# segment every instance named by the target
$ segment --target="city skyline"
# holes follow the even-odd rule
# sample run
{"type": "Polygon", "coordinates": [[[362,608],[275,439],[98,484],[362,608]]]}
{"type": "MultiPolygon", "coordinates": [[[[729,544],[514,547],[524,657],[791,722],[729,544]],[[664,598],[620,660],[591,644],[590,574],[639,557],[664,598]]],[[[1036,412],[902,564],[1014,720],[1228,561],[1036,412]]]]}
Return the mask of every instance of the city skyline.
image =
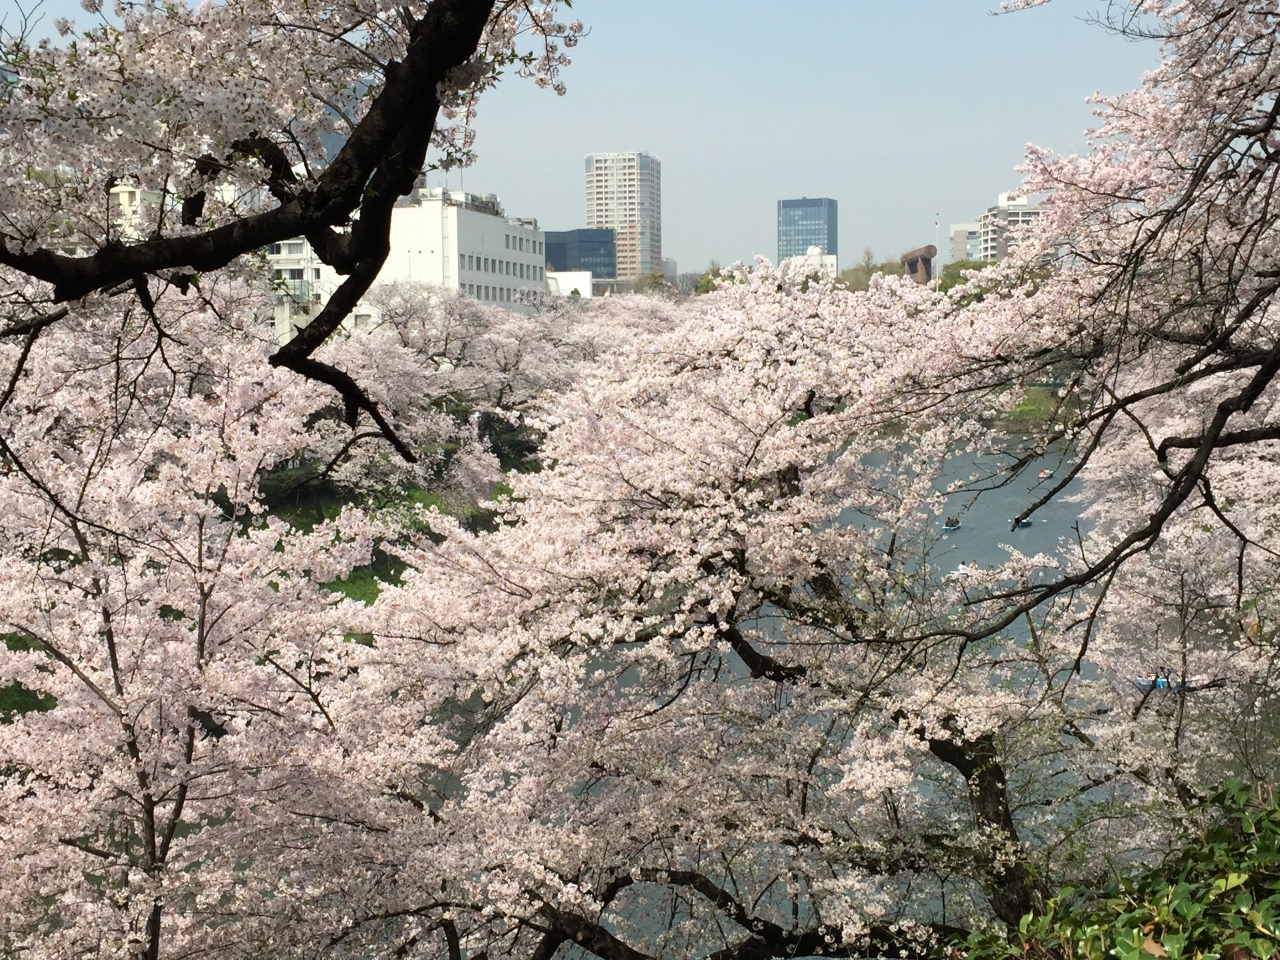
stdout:
{"type": "MultiPolygon", "coordinates": [[[[552,230],[581,228],[581,157],[594,152],[643,151],[662,157],[667,168],[664,256],[676,258],[684,271],[702,271],[708,262],[776,256],[775,203],[783,197],[830,196],[838,201],[847,262],[869,246],[881,260],[930,242],[951,246],[933,225],[970,222],[989,206],[993,196],[1018,187],[1017,166],[1029,141],[1065,153],[1084,151],[1092,117],[1086,98],[1097,90],[1112,95],[1132,88],[1159,57],[1155,43],[1133,43],[1084,21],[1098,10],[1078,0],[1061,0],[1044,8],[992,17],[996,0],[908,0],[889,6],[833,0],[797,0],[781,18],[759,3],[708,0],[695,6],[664,0],[638,6],[579,0],[572,11],[588,28],[562,75],[568,89],[563,98],[512,76],[480,99],[475,123],[477,162],[469,169],[429,173],[430,184],[496,193],[512,208],[530,212],[552,230]]],[[[35,32],[51,36],[58,16],[92,24],[77,0],[45,0],[35,32]]]]}
{"type": "Polygon", "coordinates": [[[645,151],[662,158],[664,168],[663,255],[677,259],[683,272],[704,270],[708,262],[776,256],[776,201],[786,197],[827,196],[839,201],[844,259],[852,263],[866,246],[887,260],[927,242],[946,248],[945,225],[976,219],[998,193],[1016,188],[1022,178],[1014,171],[1029,141],[1066,153],[1083,150],[1092,115],[1085,99],[1096,90],[1117,94],[1136,85],[1144,69],[1157,63],[1156,45],[1130,43],[1080,20],[1091,8],[1071,0],[1007,16],[987,16],[997,4],[983,0],[912,0],[886,8],[824,0],[798,0],[793,14],[772,25],[752,7],[711,1],[693,8],[664,0],[639,8],[580,0],[573,11],[589,28],[563,75],[569,91],[561,98],[514,78],[482,97],[476,121],[478,160],[473,167],[431,180],[496,192],[513,207],[536,212],[550,230],[581,228],[581,157],[596,152],[645,151]],[[529,177],[530,155],[536,155],[539,177],[529,177]]]}

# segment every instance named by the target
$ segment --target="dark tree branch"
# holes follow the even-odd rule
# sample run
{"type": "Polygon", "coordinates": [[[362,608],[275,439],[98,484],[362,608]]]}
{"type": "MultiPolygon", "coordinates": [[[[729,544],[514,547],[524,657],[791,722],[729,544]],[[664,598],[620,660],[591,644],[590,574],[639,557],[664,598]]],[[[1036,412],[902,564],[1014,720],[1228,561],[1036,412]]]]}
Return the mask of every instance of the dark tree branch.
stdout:
{"type": "Polygon", "coordinates": [[[41,248],[27,253],[0,242],[0,262],[54,286],[56,302],[74,300],[142,275],[180,268],[209,271],[223,267],[236,258],[274,242],[345,224],[368,199],[389,203],[412,186],[411,181],[394,195],[384,191],[403,185],[405,170],[420,171],[438,112],[437,86],[474,55],[496,0],[434,0],[413,27],[403,62],[387,64],[385,85],[338,154],[312,188],[295,192],[286,189],[292,176],[277,146],[264,137],[243,141],[237,146],[262,161],[267,172],[266,183],[282,205],[196,235],[157,238],[134,244],[112,244],[87,257],[72,256],[41,248]]]}
{"type": "MultiPolygon", "coordinates": [[[[1256,428],[1222,433],[1214,442],[1214,447],[1218,449],[1238,445],[1263,441],[1280,439],[1280,424],[1256,428]]],[[[1158,460],[1162,463],[1167,462],[1169,449],[1198,449],[1205,441],[1205,435],[1186,437],[1167,437],[1161,441],[1156,451],[1158,460]]]]}

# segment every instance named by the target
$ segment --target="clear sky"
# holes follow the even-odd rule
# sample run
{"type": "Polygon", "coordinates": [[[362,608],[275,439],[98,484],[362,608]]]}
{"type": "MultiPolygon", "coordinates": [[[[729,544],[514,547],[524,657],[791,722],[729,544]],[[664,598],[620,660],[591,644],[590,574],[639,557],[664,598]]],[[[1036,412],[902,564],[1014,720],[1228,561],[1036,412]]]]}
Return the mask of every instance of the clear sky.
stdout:
{"type": "Polygon", "coordinates": [[[1155,44],[1131,42],[1084,21],[1106,6],[1104,0],[1056,0],[1046,8],[993,17],[994,0],[576,0],[573,11],[589,29],[564,76],[570,90],[563,98],[512,78],[481,99],[477,124],[479,161],[464,173],[466,189],[499,194],[509,214],[537,217],[545,229],[568,229],[584,225],[583,155],[594,152],[644,149],[663,162],[663,255],[677,258],[681,272],[761,254],[776,257],[776,201],[781,198],[830,196],[840,202],[839,244],[842,269],[869,247],[883,260],[934,240],[935,214],[945,240],[948,223],[972,220],[1021,179],[1015,171],[1028,141],[1066,153],[1082,150],[1093,118],[1085,99],[1094,92],[1117,93],[1134,87],[1159,57],[1155,44]]]}
{"type": "MultiPolygon", "coordinates": [[[[564,76],[570,90],[563,98],[512,76],[481,100],[477,122],[479,162],[448,185],[499,194],[509,215],[537,218],[547,230],[584,226],[583,156],[594,151],[645,150],[663,161],[663,253],[678,260],[680,271],[702,270],[708,262],[776,256],[776,201],[781,198],[830,196],[840,204],[839,242],[841,267],[853,263],[866,246],[883,260],[934,240],[937,215],[944,241],[948,223],[972,220],[1021,179],[1014,170],[1028,141],[1066,153],[1080,150],[1093,119],[1085,99],[1094,92],[1114,93],[1132,88],[1159,57],[1155,44],[1129,42],[1085,21],[1106,7],[1106,0],[1054,0],[1048,7],[995,17],[993,0],[576,0],[572,12],[589,28],[564,76]]],[[[45,0],[45,27],[57,16],[85,17],[74,0],[45,0]]],[[[12,12],[15,0],[0,0],[0,11],[12,12]]]]}

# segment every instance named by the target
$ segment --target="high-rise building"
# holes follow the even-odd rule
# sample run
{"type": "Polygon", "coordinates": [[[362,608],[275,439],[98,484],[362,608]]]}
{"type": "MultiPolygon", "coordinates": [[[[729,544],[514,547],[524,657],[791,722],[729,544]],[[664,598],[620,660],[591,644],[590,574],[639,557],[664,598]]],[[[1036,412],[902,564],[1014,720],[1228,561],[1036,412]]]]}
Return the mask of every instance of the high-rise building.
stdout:
{"type": "Polygon", "coordinates": [[[792,257],[808,255],[811,247],[819,247],[822,255],[838,257],[838,234],[837,230],[838,210],[837,200],[828,198],[803,198],[778,201],[777,212],[778,218],[777,233],[779,262],[792,257]]]}
{"type": "Polygon", "coordinates": [[[661,165],[658,159],[642,152],[589,154],[585,159],[586,191],[586,219],[589,227],[614,229],[615,234],[616,276],[619,280],[632,281],[661,269],[662,259],[661,228],[661,165]]]}
{"type": "Polygon", "coordinates": [[[617,277],[615,231],[611,228],[587,228],[565,231],[548,231],[545,235],[547,269],[559,272],[589,271],[594,279],[612,279],[617,277]]]}
{"type": "Polygon", "coordinates": [[[979,223],[979,260],[994,262],[1003,259],[1012,247],[1008,234],[1010,230],[1029,224],[1039,216],[1039,210],[1025,196],[1011,199],[1008,193],[998,195],[997,205],[990,208],[981,216],[979,223]]]}

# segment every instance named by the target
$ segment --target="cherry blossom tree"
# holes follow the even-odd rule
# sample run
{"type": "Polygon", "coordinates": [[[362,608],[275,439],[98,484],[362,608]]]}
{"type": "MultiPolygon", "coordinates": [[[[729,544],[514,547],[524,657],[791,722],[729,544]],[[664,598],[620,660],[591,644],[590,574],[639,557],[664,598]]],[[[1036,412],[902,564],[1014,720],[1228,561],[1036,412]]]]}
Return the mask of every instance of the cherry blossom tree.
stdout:
{"type": "MultiPolygon", "coordinates": [[[[4,37],[0,57],[15,76],[3,89],[0,203],[10,213],[0,234],[0,263],[40,282],[24,309],[10,317],[5,337],[33,335],[63,314],[50,305],[95,297],[156,278],[185,287],[279,240],[302,235],[346,280],[300,334],[274,353],[272,362],[329,385],[340,393],[353,425],[360,414],[372,420],[408,459],[413,456],[371,399],[347,374],[314,356],[369,288],[386,260],[392,207],[421,174],[433,143],[445,167],[468,159],[476,98],[507,69],[563,91],[557,75],[582,26],[555,20],[559,0],[443,0],[387,7],[372,3],[333,8],[289,0],[250,0],[217,4],[117,4],[116,18],[78,32],[71,23],[58,25],[71,39],[66,47],[30,42],[21,32],[4,37]],[[128,212],[111,203],[113,188],[131,186],[153,199],[128,212]],[[337,155],[326,163],[323,134],[343,136],[337,155]]],[[[87,13],[100,12],[102,0],[84,0],[87,13]]]]}
{"type": "MultiPolygon", "coordinates": [[[[406,121],[413,98],[467,116],[470,93],[512,56],[516,8],[445,1],[400,14],[234,5],[146,12],[77,42],[71,58],[17,42],[10,131],[4,393],[0,395],[1,627],[9,638],[0,673],[48,696],[51,707],[0,727],[3,949],[33,955],[480,956],[543,960],[576,949],[606,960],[927,955],[952,934],[1016,924],[1063,883],[1095,881],[1119,861],[1158,856],[1209,786],[1230,774],[1274,777],[1276,660],[1275,335],[1276,12],[1264,0],[1145,0],[1112,7],[1118,29],[1160,36],[1165,59],[1136,92],[1098,103],[1101,123],[1086,157],[1030,153],[1026,189],[1048,195],[1012,257],[946,292],[884,277],[853,293],[761,264],[722,275],[717,292],[678,304],[555,304],[528,320],[420,290],[380,290],[382,326],[333,339],[345,303],[367,292],[385,206],[423,161],[434,119],[406,121]],[[351,482],[385,483],[392,470],[358,435],[394,432],[406,463],[459,438],[432,405],[449,396],[482,413],[517,415],[539,435],[538,470],[509,474],[486,530],[431,509],[347,514],[304,535],[263,513],[260,478],[282,461],[308,455],[351,482]],[[1059,463],[1013,519],[1032,518],[1080,477],[1093,524],[1059,552],[940,570],[939,521],[962,499],[986,494],[1052,456],[1059,463]],[[251,249],[299,232],[350,272],[350,286],[281,354],[255,334],[251,249]],[[174,200],[138,238],[112,235],[112,217],[87,201],[123,175],[174,200]],[[331,590],[377,543],[407,567],[367,609],[331,590]],[[318,166],[315,139],[372,68],[375,82],[336,161],[318,166]],[[76,73],[108,51],[127,65],[163,49],[174,77],[76,73]],[[1007,416],[1032,387],[1052,390],[1057,406],[1035,426],[1013,431],[1007,416]],[[77,159],[117,119],[130,170],[77,159]],[[288,369],[339,388],[351,415],[344,432],[326,410],[326,393],[288,369]],[[228,74],[190,77],[194,55],[228,74]],[[112,97],[161,106],[101,109],[112,97]]],[[[575,34],[541,7],[519,7],[542,38],[575,34]]],[[[462,472],[491,479],[480,430],[462,472]]],[[[547,79],[560,54],[519,61],[547,79]]]]}
{"type": "Polygon", "coordinates": [[[46,333],[50,346],[21,366],[12,343],[4,349],[9,378],[0,417],[0,502],[3,506],[0,675],[46,694],[50,708],[0,726],[0,848],[0,949],[15,956],[159,956],[215,948],[221,955],[250,954],[265,941],[216,934],[217,917],[234,902],[249,912],[307,885],[309,869],[289,851],[358,815],[325,783],[325,768],[344,753],[327,689],[354,670],[343,603],[322,587],[369,558],[368,526],[352,513],[303,535],[263,513],[257,490],[262,473],[307,447],[307,415],[324,401],[321,390],[268,364],[269,346],[254,329],[263,296],[237,283],[208,279],[202,297],[169,290],[145,310],[107,303],[68,317],[46,333]],[[228,331],[226,316],[248,316],[250,326],[228,331]]]}
{"type": "MultiPolygon", "coordinates": [[[[996,921],[1014,925],[1061,884],[1105,877],[1115,859],[1158,857],[1208,786],[1237,771],[1273,778],[1275,689],[1274,380],[1276,57],[1272,4],[1188,1],[1117,7],[1119,28],[1160,35],[1166,59],[1137,92],[1098,103],[1102,121],[1086,158],[1030,154],[1026,189],[1050,194],[1014,257],[945,295],[884,280],[863,295],[838,293],[767,269],[737,272],[676,331],[637,342],[545,408],[544,471],[515,479],[497,531],[474,534],[439,516],[401,552],[414,571],[380,603],[380,646],[411,677],[415,644],[434,643],[475,690],[453,729],[458,754],[432,812],[474,838],[477,867],[462,866],[462,897],[417,905],[423,918],[475,910],[461,941],[472,949],[544,957],[571,943],[609,960],[676,954],[722,958],[929,951],[939,937],[996,921]],[[1004,565],[937,576],[930,543],[948,502],[1014,476],[1048,455],[1061,457],[1057,475],[1028,498],[1015,520],[1032,517],[1079,476],[1087,485],[1093,528],[1060,556],[1011,555],[1004,565]],[[1048,384],[1061,403],[1032,435],[1011,437],[998,424],[1028,386],[1048,384]],[[956,452],[1002,458],[1003,474],[944,480],[956,452]]],[[[352,919],[356,927],[415,909],[401,902],[352,919]]]]}

